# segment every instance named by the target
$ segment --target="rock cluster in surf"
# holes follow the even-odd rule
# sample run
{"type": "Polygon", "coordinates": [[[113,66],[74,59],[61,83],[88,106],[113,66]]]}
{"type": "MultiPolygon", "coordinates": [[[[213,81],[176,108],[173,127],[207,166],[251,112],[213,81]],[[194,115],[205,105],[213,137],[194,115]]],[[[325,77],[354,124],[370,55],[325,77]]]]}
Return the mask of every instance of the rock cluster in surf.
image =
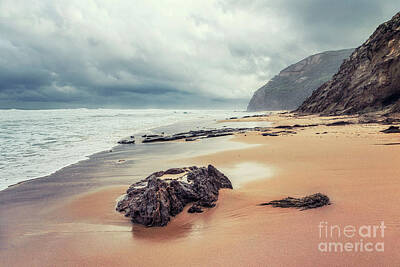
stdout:
{"type": "Polygon", "coordinates": [[[181,140],[190,141],[194,141],[200,139],[219,137],[231,135],[235,133],[243,133],[249,131],[263,131],[266,127],[255,127],[253,128],[224,128],[220,129],[202,130],[197,130],[186,132],[179,133],[171,135],[147,135],[141,136],[144,138],[141,143],[148,143],[161,142],[181,140]]]}
{"type": "Polygon", "coordinates": [[[192,207],[187,211],[192,213],[197,212],[202,212],[203,207],[210,208],[214,207],[219,195],[219,190],[223,188],[232,189],[232,185],[229,179],[212,165],[208,165],[208,167],[194,167],[176,168],[153,173],[145,179],[131,185],[124,196],[117,203],[116,210],[125,213],[125,217],[130,217],[132,222],[148,226],[163,226],[167,225],[171,218],[181,212],[187,204],[193,203],[192,207]]]}

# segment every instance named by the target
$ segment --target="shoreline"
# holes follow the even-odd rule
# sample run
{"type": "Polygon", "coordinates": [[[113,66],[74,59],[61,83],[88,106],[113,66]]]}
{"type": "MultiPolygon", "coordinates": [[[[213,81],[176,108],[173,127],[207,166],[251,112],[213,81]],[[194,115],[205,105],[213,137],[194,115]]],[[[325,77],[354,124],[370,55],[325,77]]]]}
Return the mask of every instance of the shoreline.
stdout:
{"type": "MultiPolygon", "coordinates": [[[[66,169],[52,179],[35,182],[39,193],[64,186],[73,190],[68,194],[62,194],[45,197],[41,196],[27,204],[25,199],[18,203],[4,201],[4,194],[0,193],[0,203],[9,205],[0,209],[0,224],[0,255],[4,253],[9,266],[22,266],[27,259],[21,252],[27,253],[32,257],[46,259],[49,266],[56,263],[66,266],[75,265],[118,265],[122,264],[149,265],[203,265],[213,263],[217,265],[287,265],[308,265],[312,262],[323,262],[327,265],[334,264],[383,265],[398,262],[400,258],[395,248],[400,236],[396,231],[400,224],[395,203],[400,183],[397,178],[400,173],[393,168],[399,159],[399,146],[386,146],[382,144],[396,142],[399,136],[383,134],[378,131],[388,127],[376,124],[352,124],[343,126],[319,126],[296,129],[296,133],[273,136],[265,136],[252,132],[235,135],[232,139],[221,137],[208,142],[155,144],[148,146],[147,157],[134,155],[132,151],[119,151],[119,156],[113,158],[99,157],[96,164],[66,169]],[[164,228],[147,228],[131,224],[128,219],[114,211],[115,199],[136,179],[144,178],[154,170],[160,170],[175,166],[204,165],[211,163],[235,181],[234,190],[222,190],[216,207],[195,215],[186,213],[187,207],[164,228]],[[377,223],[382,218],[387,225],[386,249],[383,255],[376,252],[368,254],[354,253],[326,255],[317,251],[318,239],[318,223],[322,220],[334,223],[359,225],[377,223]],[[304,211],[257,206],[259,203],[288,196],[297,197],[319,192],[327,193],[334,204],[319,209],[304,211]],[[208,147],[202,155],[192,154],[189,149],[208,147]],[[41,207],[45,208],[32,218],[24,217],[41,207]],[[68,182],[61,177],[67,173],[72,173],[68,182]],[[126,158],[125,163],[119,165],[115,163],[120,158],[126,158]],[[158,253],[158,259],[152,259],[151,253],[158,253]],[[251,179],[256,173],[263,173],[258,178],[251,179]],[[173,156],[166,150],[168,146],[173,152],[173,156]],[[79,181],[86,177],[85,185],[79,181]],[[29,212],[22,215],[17,215],[23,211],[29,212]],[[46,248],[41,250],[34,247],[46,248]]],[[[349,117],[325,118],[311,116],[296,118],[286,115],[274,115],[263,119],[279,125],[289,125],[354,119],[349,117]]],[[[31,265],[39,265],[43,262],[33,260],[31,265]]],[[[22,193],[26,192],[30,185],[24,185],[22,193]]]]}
{"type": "Polygon", "coordinates": [[[75,109],[68,109],[64,110],[50,110],[46,112],[39,110],[33,115],[28,112],[16,110],[15,120],[19,121],[27,127],[20,129],[7,129],[11,114],[3,115],[5,136],[4,152],[1,158],[4,165],[2,171],[3,177],[0,181],[0,191],[6,190],[9,186],[13,186],[25,181],[50,176],[68,166],[90,159],[93,155],[115,149],[119,141],[131,135],[156,134],[178,130],[192,129],[198,127],[214,126],[216,120],[235,114],[241,115],[247,112],[221,110],[217,111],[209,110],[147,110],[143,109],[135,110],[130,109],[124,110],[88,110],[79,115],[83,123],[87,122],[88,126],[81,129],[71,117],[79,111],[75,109]],[[14,140],[6,131],[15,131],[20,132],[20,136],[14,140]],[[45,127],[49,126],[49,131],[43,131],[34,125],[41,125],[45,127]],[[94,131],[93,129],[103,126],[103,122],[108,130],[94,131]],[[54,129],[55,124],[66,131],[54,129]],[[62,113],[67,119],[62,120],[62,113]],[[49,119],[43,121],[42,117],[49,119]],[[163,118],[156,121],[157,117],[163,118]]]}

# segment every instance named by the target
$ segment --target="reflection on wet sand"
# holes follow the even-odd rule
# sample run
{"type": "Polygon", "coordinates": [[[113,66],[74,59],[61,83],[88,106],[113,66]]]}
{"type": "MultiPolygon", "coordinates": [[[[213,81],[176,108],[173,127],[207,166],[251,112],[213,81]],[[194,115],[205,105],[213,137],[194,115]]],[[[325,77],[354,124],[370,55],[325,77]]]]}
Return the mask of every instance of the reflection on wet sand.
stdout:
{"type": "Polygon", "coordinates": [[[260,179],[268,178],[272,177],[273,173],[273,167],[257,162],[253,162],[249,161],[247,162],[243,162],[222,167],[221,170],[223,173],[229,177],[235,189],[240,188],[243,184],[254,181],[260,179]]]}

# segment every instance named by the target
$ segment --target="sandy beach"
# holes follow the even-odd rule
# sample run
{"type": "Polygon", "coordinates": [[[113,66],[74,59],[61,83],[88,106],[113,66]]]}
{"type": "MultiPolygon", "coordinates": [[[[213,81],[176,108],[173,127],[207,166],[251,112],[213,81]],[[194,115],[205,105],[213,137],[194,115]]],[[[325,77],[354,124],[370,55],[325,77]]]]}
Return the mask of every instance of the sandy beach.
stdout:
{"type": "Polygon", "coordinates": [[[400,170],[397,166],[400,161],[400,134],[386,134],[379,132],[389,126],[375,123],[332,126],[325,125],[337,121],[357,121],[357,117],[325,117],[309,116],[295,117],[291,114],[278,114],[267,117],[242,119],[236,121],[272,121],[274,126],[285,125],[325,124],[320,126],[294,128],[294,132],[277,136],[263,136],[258,132],[241,133],[231,137],[222,137],[211,140],[186,143],[178,142],[145,146],[153,151],[142,157],[138,151],[118,150],[113,155],[99,154],[88,161],[62,170],[52,176],[21,184],[0,192],[0,266],[253,266],[395,266],[400,260],[398,245],[400,238],[400,209],[397,204],[400,187],[400,170]],[[128,219],[115,211],[116,198],[123,194],[131,183],[145,177],[153,171],[174,167],[213,164],[232,180],[234,190],[222,190],[216,207],[199,214],[180,213],[165,227],[148,228],[132,224],[128,219]],[[305,211],[258,206],[260,203],[289,196],[300,197],[319,192],[330,196],[333,205],[305,211]],[[379,225],[384,222],[385,227],[384,236],[368,237],[321,236],[319,226],[321,222],[342,227],[349,225],[356,227],[379,225]],[[361,242],[384,242],[384,251],[323,252],[318,249],[321,242],[361,242]],[[193,148],[203,153],[192,153],[193,148]]]}

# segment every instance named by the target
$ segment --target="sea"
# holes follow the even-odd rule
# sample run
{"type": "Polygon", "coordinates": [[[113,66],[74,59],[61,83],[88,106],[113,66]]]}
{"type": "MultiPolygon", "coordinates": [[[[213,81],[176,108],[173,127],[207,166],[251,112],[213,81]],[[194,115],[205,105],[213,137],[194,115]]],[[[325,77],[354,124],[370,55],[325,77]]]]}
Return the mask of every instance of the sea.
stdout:
{"type": "Polygon", "coordinates": [[[0,110],[0,191],[11,185],[27,180],[48,175],[64,167],[86,159],[92,154],[110,149],[117,145],[118,140],[134,135],[146,133],[158,133],[163,129],[170,132],[204,128],[215,126],[217,120],[233,117],[239,117],[253,114],[242,111],[218,110],[181,110],[159,109],[55,109],[51,110],[0,110]]]}

